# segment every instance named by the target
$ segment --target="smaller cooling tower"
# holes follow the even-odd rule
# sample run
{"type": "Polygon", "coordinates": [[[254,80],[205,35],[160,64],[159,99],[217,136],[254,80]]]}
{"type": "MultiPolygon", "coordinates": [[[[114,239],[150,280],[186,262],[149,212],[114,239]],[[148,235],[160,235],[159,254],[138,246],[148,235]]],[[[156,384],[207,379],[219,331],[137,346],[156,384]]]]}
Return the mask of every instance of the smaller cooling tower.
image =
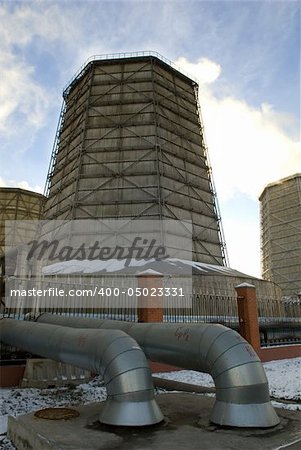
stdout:
{"type": "Polygon", "coordinates": [[[296,174],[267,185],[259,198],[261,206],[261,242],[262,274],[263,278],[277,283],[282,289],[284,296],[293,296],[301,291],[301,185],[301,174],[296,174]]]}
{"type": "Polygon", "coordinates": [[[42,219],[42,211],[45,197],[38,193],[18,188],[0,187],[0,257],[4,255],[5,251],[8,247],[26,243],[33,239],[35,232],[35,226],[28,226],[28,222],[24,223],[23,227],[21,221],[30,221],[42,219]],[[10,224],[6,221],[19,221],[13,225],[14,224],[10,224]],[[5,224],[6,226],[6,237],[5,234],[5,224]]]}

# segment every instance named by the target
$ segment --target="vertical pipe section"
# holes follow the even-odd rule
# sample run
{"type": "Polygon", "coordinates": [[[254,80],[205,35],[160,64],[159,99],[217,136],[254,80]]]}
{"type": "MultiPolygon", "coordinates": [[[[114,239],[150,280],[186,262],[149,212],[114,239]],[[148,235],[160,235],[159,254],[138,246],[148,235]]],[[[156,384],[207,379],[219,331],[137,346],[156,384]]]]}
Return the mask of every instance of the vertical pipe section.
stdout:
{"type": "Polygon", "coordinates": [[[76,329],[54,325],[31,322],[23,322],[11,319],[1,319],[0,324],[1,330],[0,334],[1,342],[18,347],[29,352],[89,370],[103,376],[107,391],[107,398],[100,414],[99,420],[105,424],[127,426],[141,426],[154,424],[163,420],[163,416],[154,398],[154,392],[151,374],[145,355],[135,340],[125,333],[119,330],[76,329]]]}
{"type": "Polygon", "coordinates": [[[218,425],[244,427],[272,427],[280,422],[270,401],[268,383],[261,361],[253,349],[237,332],[218,324],[181,324],[133,323],[119,321],[68,317],[44,313],[37,317],[37,322],[50,323],[66,326],[85,328],[118,329],[122,330],[134,338],[140,345],[148,359],[210,374],[214,381],[216,389],[216,399],[210,420],[218,425]]]}

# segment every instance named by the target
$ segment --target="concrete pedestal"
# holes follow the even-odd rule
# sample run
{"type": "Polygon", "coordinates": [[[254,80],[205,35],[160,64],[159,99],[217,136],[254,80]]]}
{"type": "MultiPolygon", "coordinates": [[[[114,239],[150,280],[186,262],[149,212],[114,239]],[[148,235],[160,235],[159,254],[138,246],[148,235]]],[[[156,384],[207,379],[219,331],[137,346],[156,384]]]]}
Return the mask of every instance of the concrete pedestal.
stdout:
{"type": "Polygon", "coordinates": [[[83,369],[49,359],[32,358],[27,360],[24,375],[21,383],[21,387],[26,388],[30,387],[35,388],[44,388],[65,386],[70,384],[77,385],[91,380],[91,372],[83,369]]]}
{"type": "Polygon", "coordinates": [[[165,417],[165,421],[158,425],[146,427],[116,427],[103,425],[98,422],[98,415],[104,403],[92,404],[73,408],[80,413],[78,417],[67,420],[53,420],[39,419],[32,413],[8,419],[8,436],[19,450],[114,450],[173,450],[177,448],[185,450],[207,449],[222,450],[253,450],[257,448],[263,450],[275,449],[283,445],[291,444],[288,449],[293,450],[300,449],[301,441],[301,411],[276,410],[282,422],[274,428],[268,429],[239,429],[221,428],[211,424],[209,420],[214,400],[205,396],[193,394],[159,394],[156,399],[165,417]]]}

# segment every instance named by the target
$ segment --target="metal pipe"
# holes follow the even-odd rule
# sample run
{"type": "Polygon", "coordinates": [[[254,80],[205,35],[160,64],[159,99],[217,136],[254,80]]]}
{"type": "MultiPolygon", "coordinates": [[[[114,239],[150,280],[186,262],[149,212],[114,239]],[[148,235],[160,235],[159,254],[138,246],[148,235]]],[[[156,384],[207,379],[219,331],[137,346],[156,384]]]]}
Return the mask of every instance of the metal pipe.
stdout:
{"type": "Polygon", "coordinates": [[[185,324],[149,323],[133,323],[120,321],[69,317],[45,313],[38,316],[36,320],[41,323],[53,323],[66,326],[83,328],[120,329],[132,336],[140,345],[148,359],[159,362],[211,374],[216,388],[216,399],[211,416],[211,421],[219,425],[243,427],[271,427],[279,424],[279,419],[270,401],[268,383],[261,361],[253,349],[237,332],[218,324],[185,324]]]}
{"type": "Polygon", "coordinates": [[[39,355],[89,370],[102,376],[107,389],[107,398],[99,417],[100,422],[111,425],[134,426],[141,426],[154,424],[163,420],[163,416],[154,398],[154,392],[151,374],[145,355],[134,339],[125,333],[119,330],[76,329],[54,325],[31,322],[23,322],[12,319],[2,319],[0,323],[1,329],[1,341],[6,344],[14,346],[39,355]]]}

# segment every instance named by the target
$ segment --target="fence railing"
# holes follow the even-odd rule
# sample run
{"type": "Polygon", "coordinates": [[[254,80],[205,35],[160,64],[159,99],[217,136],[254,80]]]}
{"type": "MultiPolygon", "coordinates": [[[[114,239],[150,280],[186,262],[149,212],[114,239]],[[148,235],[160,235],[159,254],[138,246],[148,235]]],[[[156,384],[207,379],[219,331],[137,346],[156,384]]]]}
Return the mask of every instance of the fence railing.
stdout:
{"type": "MultiPolygon", "coordinates": [[[[35,288],[47,291],[46,295],[36,298],[21,295],[15,299],[15,304],[3,302],[0,314],[4,316],[22,320],[27,313],[48,312],[67,315],[133,321],[137,321],[137,309],[139,298],[135,293],[138,279],[134,276],[105,277],[102,281],[80,276],[75,279],[71,278],[61,279],[62,278],[21,279],[12,277],[6,280],[6,292],[19,289],[29,291],[35,288]],[[94,289],[96,282],[98,289],[103,283],[104,291],[95,295],[79,297],[73,294],[77,289],[90,291],[94,289]],[[119,289],[119,296],[112,296],[113,289],[119,289]],[[64,296],[58,296],[58,290],[63,290],[64,296]]],[[[192,289],[185,291],[184,295],[164,298],[164,322],[193,323],[219,323],[234,329],[239,330],[237,298],[219,290],[215,292],[201,292],[192,289]]],[[[261,344],[266,345],[301,342],[301,315],[300,300],[296,297],[279,301],[271,298],[258,298],[258,310],[261,344]]],[[[176,283],[167,277],[163,281],[164,287],[174,287],[176,283]]]]}
{"type": "Polygon", "coordinates": [[[152,56],[157,58],[170,66],[176,70],[192,80],[196,83],[198,83],[198,81],[193,75],[189,74],[184,70],[176,64],[156,51],[139,51],[135,52],[127,52],[104,54],[98,55],[94,55],[88,58],[80,68],[79,68],[71,79],[64,88],[63,92],[65,97],[67,95],[70,89],[74,82],[82,76],[85,72],[90,63],[100,60],[109,60],[130,58],[139,57],[145,57],[152,56]]]}
{"type": "Polygon", "coordinates": [[[269,298],[263,298],[258,301],[258,307],[259,323],[261,338],[261,343],[264,345],[278,345],[284,343],[297,343],[301,342],[301,300],[297,297],[292,297],[290,298],[284,298],[279,301],[269,298]]]}

